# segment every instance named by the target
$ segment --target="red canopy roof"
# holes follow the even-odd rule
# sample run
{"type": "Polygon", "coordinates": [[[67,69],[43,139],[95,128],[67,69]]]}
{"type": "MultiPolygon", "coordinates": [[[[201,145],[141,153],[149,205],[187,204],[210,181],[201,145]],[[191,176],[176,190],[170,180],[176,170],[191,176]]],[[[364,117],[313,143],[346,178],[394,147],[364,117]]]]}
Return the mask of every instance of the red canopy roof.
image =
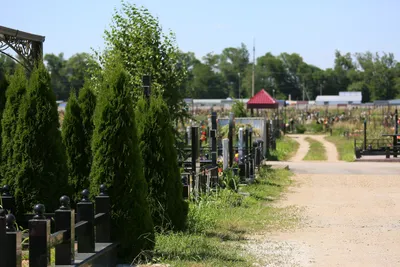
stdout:
{"type": "Polygon", "coordinates": [[[279,103],[273,98],[263,89],[262,89],[250,99],[247,103],[247,108],[250,109],[272,109],[277,108],[279,107],[279,103]]]}

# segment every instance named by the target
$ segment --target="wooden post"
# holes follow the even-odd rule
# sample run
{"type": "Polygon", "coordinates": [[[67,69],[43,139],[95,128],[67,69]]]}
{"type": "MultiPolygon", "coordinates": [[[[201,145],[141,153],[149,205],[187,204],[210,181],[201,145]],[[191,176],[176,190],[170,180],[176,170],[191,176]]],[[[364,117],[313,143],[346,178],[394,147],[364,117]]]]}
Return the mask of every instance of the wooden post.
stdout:
{"type": "Polygon", "coordinates": [[[94,222],[94,207],[93,203],[89,199],[89,191],[86,189],[82,191],[82,199],[77,205],[77,221],[79,222],[83,221],[87,221],[87,226],[84,232],[79,234],[77,237],[78,241],[78,253],[93,253],[95,250],[94,222]]]}
{"type": "Polygon", "coordinates": [[[50,263],[50,251],[49,247],[50,231],[50,221],[44,216],[45,208],[44,204],[37,204],[34,208],[35,215],[32,220],[29,220],[29,267],[47,267],[50,263]]]}
{"type": "Polygon", "coordinates": [[[106,190],[107,190],[106,186],[102,184],[101,186],[100,184],[100,192],[99,196],[96,196],[95,201],[96,210],[96,214],[103,213],[105,214],[105,217],[99,225],[96,225],[96,242],[103,243],[107,243],[111,241],[110,230],[111,230],[110,203],[110,197],[107,195],[106,190]]]}
{"type": "Polygon", "coordinates": [[[55,211],[55,229],[57,233],[57,231],[68,230],[68,236],[64,235],[63,243],[55,246],[55,265],[70,265],[74,263],[75,255],[75,211],[70,209],[70,198],[67,196],[62,196],[60,199],[60,208],[55,211]]]}

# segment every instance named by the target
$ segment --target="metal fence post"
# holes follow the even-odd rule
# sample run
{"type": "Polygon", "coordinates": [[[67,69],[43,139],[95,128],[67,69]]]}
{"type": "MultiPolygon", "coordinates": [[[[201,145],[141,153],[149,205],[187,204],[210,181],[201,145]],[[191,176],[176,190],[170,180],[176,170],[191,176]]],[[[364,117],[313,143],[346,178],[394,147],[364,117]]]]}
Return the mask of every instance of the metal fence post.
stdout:
{"type": "Polygon", "coordinates": [[[4,185],[2,188],[2,196],[1,194],[3,209],[7,210],[9,214],[10,213],[15,214],[15,204],[14,197],[10,194],[10,190],[9,185],[4,185]]]}
{"type": "Polygon", "coordinates": [[[50,221],[44,216],[45,208],[44,204],[37,204],[34,208],[35,215],[32,220],[29,220],[29,267],[47,267],[50,263],[50,251],[49,247],[50,231],[50,221]]]}
{"type": "Polygon", "coordinates": [[[55,221],[56,231],[67,230],[68,235],[64,235],[64,239],[63,243],[56,246],[55,249],[55,265],[70,265],[74,263],[75,255],[75,211],[70,209],[70,198],[67,196],[62,196],[60,199],[60,208],[55,211],[55,221]]]}
{"type": "Polygon", "coordinates": [[[14,215],[12,214],[7,214],[5,218],[6,218],[6,243],[7,247],[5,251],[5,261],[6,265],[4,266],[12,266],[21,267],[22,265],[22,248],[21,244],[22,240],[22,233],[15,228],[15,222],[16,220],[14,215]]]}
{"type": "Polygon", "coordinates": [[[97,225],[96,226],[96,242],[105,243],[107,243],[111,241],[110,234],[110,228],[111,230],[110,221],[110,197],[107,195],[106,190],[107,190],[106,186],[102,184],[101,186],[100,184],[100,192],[99,196],[96,196],[95,201],[96,210],[96,214],[103,213],[105,214],[101,224],[97,225]]]}
{"type": "MultiPolygon", "coordinates": [[[[4,209],[0,209],[0,261],[3,259],[5,259],[7,254],[6,251],[7,246],[6,245],[6,222],[5,211],[4,209]]],[[[7,266],[6,264],[5,266],[7,266]]]]}
{"type": "Polygon", "coordinates": [[[89,199],[89,191],[86,189],[82,191],[82,199],[77,205],[77,216],[78,222],[82,221],[86,221],[88,222],[84,232],[77,236],[78,244],[78,253],[93,253],[95,250],[94,222],[94,207],[93,203],[89,199]]]}

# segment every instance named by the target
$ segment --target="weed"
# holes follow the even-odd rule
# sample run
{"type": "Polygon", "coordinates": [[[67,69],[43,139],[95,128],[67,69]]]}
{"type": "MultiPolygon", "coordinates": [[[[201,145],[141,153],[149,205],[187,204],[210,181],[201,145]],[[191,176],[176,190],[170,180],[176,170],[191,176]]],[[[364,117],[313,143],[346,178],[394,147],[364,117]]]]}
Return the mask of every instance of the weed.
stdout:
{"type": "Polygon", "coordinates": [[[320,142],[311,138],[308,137],[304,139],[310,143],[310,148],[303,160],[310,161],[323,160],[327,160],[327,157],[326,150],[323,144],[320,142]]]}
{"type": "Polygon", "coordinates": [[[352,162],[356,159],[355,158],[354,143],[352,139],[348,139],[344,137],[340,136],[326,136],[325,139],[335,144],[339,154],[339,159],[343,161],[352,162]]]}
{"type": "Polygon", "coordinates": [[[272,160],[283,161],[290,159],[297,151],[299,147],[299,143],[293,139],[289,137],[285,136],[282,137],[276,140],[276,149],[275,151],[271,151],[268,160],[272,160]]]}
{"type": "Polygon", "coordinates": [[[269,203],[278,198],[291,182],[290,177],[291,173],[287,170],[278,170],[272,169],[264,165],[259,171],[254,183],[246,186],[239,187],[238,192],[225,188],[208,195],[201,195],[197,203],[190,203],[190,209],[188,217],[188,227],[186,231],[176,233],[170,232],[158,233],[153,261],[159,263],[167,263],[173,266],[254,266],[255,259],[248,254],[243,247],[247,235],[256,232],[290,228],[297,224],[298,218],[296,211],[275,207],[269,203]]]}

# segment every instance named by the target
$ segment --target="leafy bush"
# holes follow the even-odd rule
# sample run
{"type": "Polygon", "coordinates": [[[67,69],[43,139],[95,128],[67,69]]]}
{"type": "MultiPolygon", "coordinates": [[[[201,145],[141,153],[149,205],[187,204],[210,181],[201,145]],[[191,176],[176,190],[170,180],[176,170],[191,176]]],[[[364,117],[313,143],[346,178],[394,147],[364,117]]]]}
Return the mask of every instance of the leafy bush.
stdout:
{"type": "Polygon", "coordinates": [[[143,165],[138,142],[133,105],[127,86],[128,82],[127,76],[121,66],[111,61],[106,67],[104,81],[95,113],[95,126],[92,145],[93,157],[93,162],[90,176],[91,182],[91,195],[97,195],[101,183],[106,185],[110,196],[112,208],[112,239],[120,242],[119,256],[126,261],[139,260],[146,256],[146,252],[151,251],[154,247],[154,229],[147,200],[148,188],[143,173],[143,165]]]}

